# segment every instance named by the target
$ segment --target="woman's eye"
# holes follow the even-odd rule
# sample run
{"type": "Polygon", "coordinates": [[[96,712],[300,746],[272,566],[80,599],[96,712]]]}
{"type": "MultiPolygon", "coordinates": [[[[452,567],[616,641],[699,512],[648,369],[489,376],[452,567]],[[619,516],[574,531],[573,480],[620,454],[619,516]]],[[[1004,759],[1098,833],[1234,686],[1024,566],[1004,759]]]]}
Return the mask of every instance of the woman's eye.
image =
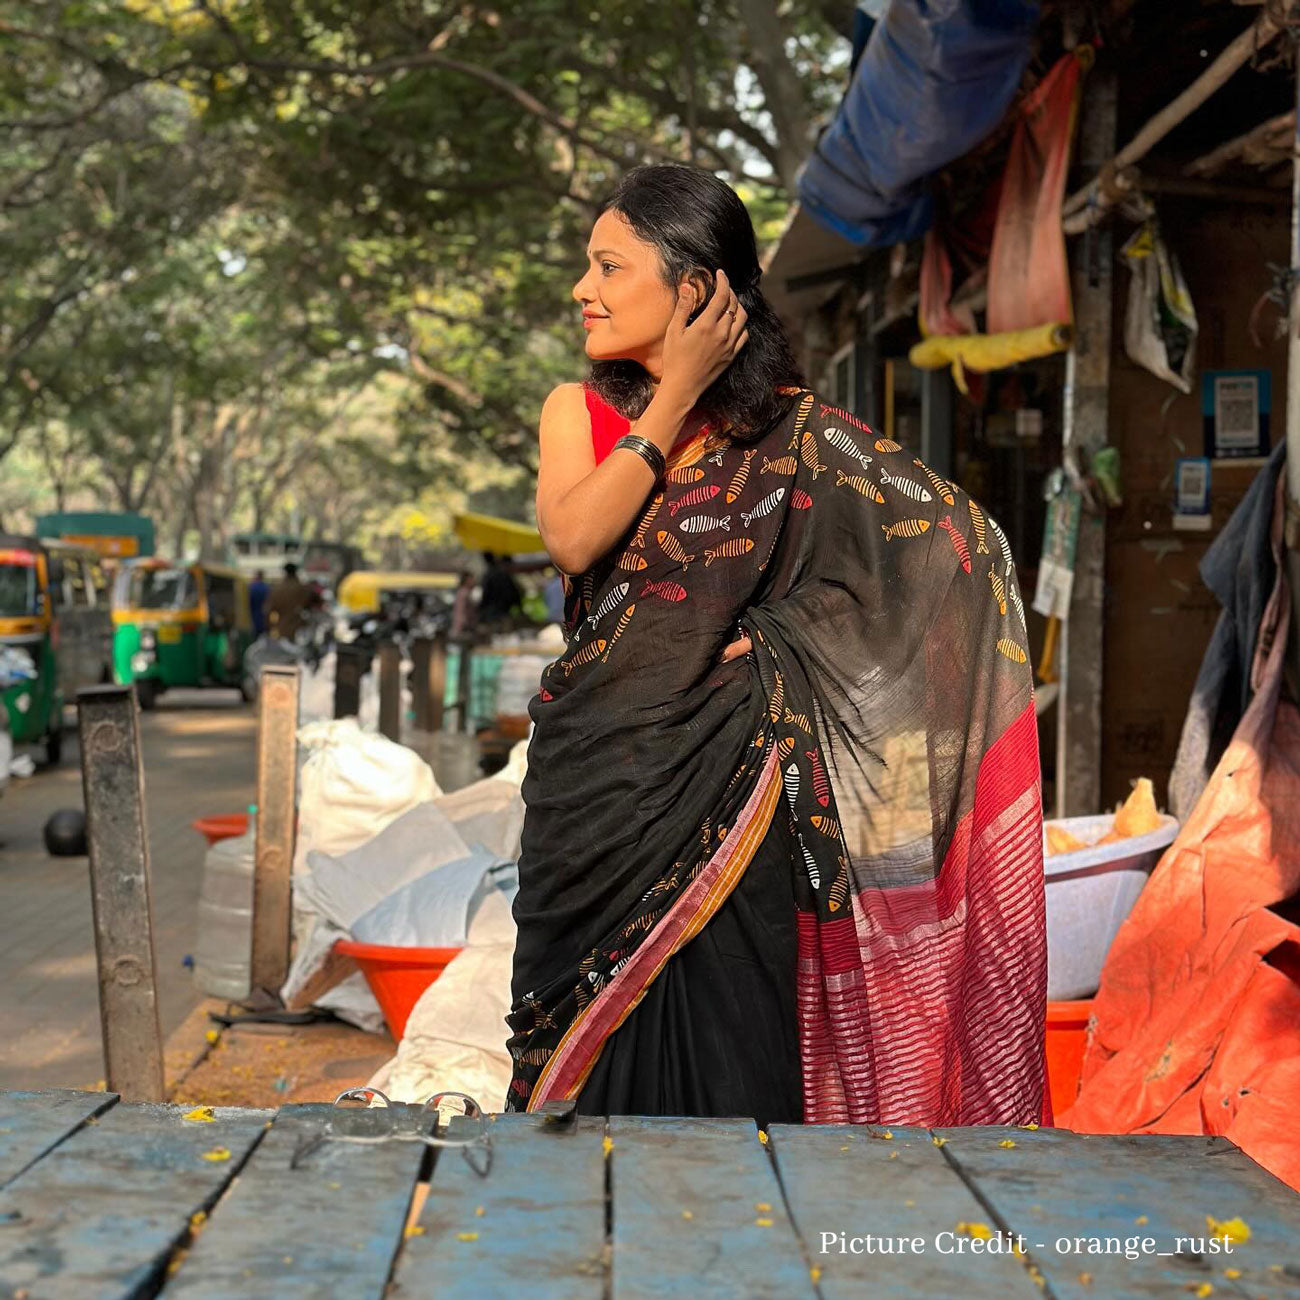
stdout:
{"type": "Polygon", "coordinates": [[[617,269],[617,265],[607,262],[602,262],[601,267],[602,271],[608,273],[610,270],[617,269]]]}

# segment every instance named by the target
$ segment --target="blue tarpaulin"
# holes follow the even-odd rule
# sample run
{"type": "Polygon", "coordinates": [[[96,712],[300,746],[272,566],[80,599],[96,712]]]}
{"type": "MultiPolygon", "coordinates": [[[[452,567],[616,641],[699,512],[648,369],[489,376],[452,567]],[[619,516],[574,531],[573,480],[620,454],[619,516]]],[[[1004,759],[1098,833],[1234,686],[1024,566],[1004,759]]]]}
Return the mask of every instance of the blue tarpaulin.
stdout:
{"type": "Polygon", "coordinates": [[[876,24],[843,102],[802,171],[798,185],[800,203],[833,232],[860,245],[885,245],[917,237],[930,225],[932,207],[924,179],[978,144],[1000,122],[1019,86],[1039,13],[1038,0],[892,0],[883,20],[876,24]]]}

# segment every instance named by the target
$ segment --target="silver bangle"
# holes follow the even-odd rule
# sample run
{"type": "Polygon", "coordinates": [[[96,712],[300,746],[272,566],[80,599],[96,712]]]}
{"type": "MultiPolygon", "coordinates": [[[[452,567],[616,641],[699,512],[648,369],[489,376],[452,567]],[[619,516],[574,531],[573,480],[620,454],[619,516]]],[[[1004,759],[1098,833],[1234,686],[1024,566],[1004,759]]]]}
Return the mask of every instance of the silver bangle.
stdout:
{"type": "Polygon", "coordinates": [[[614,450],[625,449],[634,452],[651,468],[656,480],[662,477],[666,469],[666,458],[662,450],[643,436],[627,433],[614,444],[614,450]]]}

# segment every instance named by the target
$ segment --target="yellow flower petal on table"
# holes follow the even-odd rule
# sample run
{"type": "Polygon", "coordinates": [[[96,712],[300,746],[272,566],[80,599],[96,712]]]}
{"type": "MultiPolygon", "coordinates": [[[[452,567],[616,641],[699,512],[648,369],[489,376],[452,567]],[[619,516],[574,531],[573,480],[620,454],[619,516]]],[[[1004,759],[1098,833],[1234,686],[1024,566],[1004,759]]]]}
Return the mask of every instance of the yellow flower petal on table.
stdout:
{"type": "Polygon", "coordinates": [[[755,1210],[761,1213],[771,1211],[772,1207],[770,1203],[763,1202],[755,1203],[755,1210]]]}
{"type": "Polygon", "coordinates": [[[1140,1226],[1148,1224],[1148,1216],[1144,1215],[1140,1215],[1134,1220],[1135,1224],[1140,1226]]]}
{"type": "Polygon", "coordinates": [[[1251,1228],[1239,1217],[1223,1220],[1217,1220],[1212,1216],[1206,1215],[1206,1224],[1213,1237],[1224,1239],[1235,1244],[1245,1244],[1251,1238],[1251,1228]]]}
{"type": "Polygon", "coordinates": [[[216,1117],[212,1106],[197,1106],[182,1116],[183,1120],[189,1122],[214,1122],[216,1117]]]}
{"type": "Polygon", "coordinates": [[[762,1227],[772,1227],[774,1222],[771,1218],[761,1217],[755,1219],[755,1225],[762,1227]]]}
{"type": "Polygon", "coordinates": [[[201,1154],[201,1158],[210,1162],[223,1162],[231,1159],[231,1153],[229,1149],[224,1147],[216,1147],[201,1154]]]}
{"type": "Polygon", "coordinates": [[[1086,1286],[1091,1284],[1093,1279],[1092,1275],[1087,1272],[1082,1272],[1077,1275],[1077,1279],[1079,1283],[1086,1286]]]}
{"type": "Polygon", "coordinates": [[[1188,1284],[1186,1289],[1193,1291],[1193,1294],[1201,1300],[1213,1294],[1214,1288],[1211,1283],[1207,1282],[1199,1285],[1192,1284],[1188,1284]]]}
{"type": "Polygon", "coordinates": [[[980,1222],[959,1222],[956,1226],[956,1231],[974,1238],[983,1239],[990,1239],[993,1234],[988,1225],[980,1222]]]}
{"type": "Polygon", "coordinates": [[[1229,1279],[1236,1279],[1241,1277],[1241,1270],[1234,1268],[1226,1268],[1224,1271],[1224,1276],[1229,1279]]]}
{"type": "Polygon", "coordinates": [[[210,1044],[215,1044],[218,1040],[220,1036],[218,1031],[214,1029],[210,1029],[206,1031],[205,1036],[206,1041],[210,1044]]]}
{"type": "Polygon", "coordinates": [[[888,1158],[891,1160],[897,1159],[899,1155],[898,1151],[894,1151],[890,1153],[888,1158]]]}
{"type": "Polygon", "coordinates": [[[998,1147],[1006,1149],[1014,1148],[1018,1145],[1014,1140],[1008,1139],[1003,1139],[998,1143],[998,1147]]]}
{"type": "Polygon", "coordinates": [[[608,1156],[614,1147],[614,1140],[607,1136],[603,1138],[602,1146],[605,1156],[608,1156]]]}
{"type": "Polygon", "coordinates": [[[759,1140],[763,1145],[767,1145],[769,1141],[768,1134],[762,1130],[758,1130],[758,1136],[759,1140]]]}
{"type": "Polygon", "coordinates": [[[472,1242],[478,1240],[479,1236],[478,1232],[458,1232],[456,1235],[458,1240],[464,1242],[472,1242]]]}
{"type": "Polygon", "coordinates": [[[941,1147],[946,1144],[947,1139],[936,1135],[932,1137],[932,1143],[937,1147],[941,1147]]]}
{"type": "Polygon", "coordinates": [[[681,1217],[685,1220],[692,1220],[694,1216],[692,1210],[681,1210],[681,1217]]]}
{"type": "Polygon", "coordinates": [[[476,1207],[475,1212],[476,1217],[484,1217],[486,1212],[484,1206],[481,1205],[476,1207]]]}
{"type": "Polygon", "coordinates": [[[904,1201],[905,1207],[910,1208],[915,1208],[916,1203],[914,1199],[909,1199],[904,1201]]]}
{"type": "Polygon", "coordinates": [[[425,1228],[418,1224],[409,1224],[404,1230],[404,1237],[408,1239],[416,1236],[425,1235],[425,1228]]]}
{"type": "Polygon", "coordinates": [[[818,1266],[815,1265],[810,1267],[810,1275],[811,1281],[815,1284],[819,1281],[822,1274],[822,1269],[818,1266]]]}

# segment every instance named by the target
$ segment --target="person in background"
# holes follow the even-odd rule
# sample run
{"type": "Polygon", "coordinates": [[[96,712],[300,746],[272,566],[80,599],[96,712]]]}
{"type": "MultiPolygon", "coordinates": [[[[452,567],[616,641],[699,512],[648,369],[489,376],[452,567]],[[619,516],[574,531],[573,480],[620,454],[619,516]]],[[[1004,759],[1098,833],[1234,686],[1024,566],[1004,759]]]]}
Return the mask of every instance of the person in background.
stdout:
{"type": "Polygon", "coordinates": [[[253,580],[249,586],[249,594],[250,614],[255,637],[260,637],[265,634],[267,626],[266,606],[270,588],[266,580],[264,570],[259,569],[255,573],[253,580]]]}
{"type": "Polygon", "coordinates": [[[291,562],[284,565],[284,576],[269,593],[266,605],[267,620],[272,634],[284,640],[293,641],[303,622],[303,615],[312,599],[312,590],[299,580],[297,566],[291,562]]]}
{"type": "Polygon", "coordinates": [[[483,552],[485,565],[478,614],[481,624],[508,620],[521,604],[522,594],[516,581],[499,557],[491,552],[483,552]]]}
{"type": "Polygon", "coordinates": [[[450,628],[450,635],[453,639],[466,637],[473,631],[476,621],[476,614],[473,597],[476,581],[474,575],[468,571],[461,574],[460,582],[455,595],[450,628]]]}
{"type": "Polygon", "coordinates": [[[557,571],[546,582],[544,592],[548,620],[553,623],[563,624],[564,618],[565,592],[563,576],[557,571]]]}

